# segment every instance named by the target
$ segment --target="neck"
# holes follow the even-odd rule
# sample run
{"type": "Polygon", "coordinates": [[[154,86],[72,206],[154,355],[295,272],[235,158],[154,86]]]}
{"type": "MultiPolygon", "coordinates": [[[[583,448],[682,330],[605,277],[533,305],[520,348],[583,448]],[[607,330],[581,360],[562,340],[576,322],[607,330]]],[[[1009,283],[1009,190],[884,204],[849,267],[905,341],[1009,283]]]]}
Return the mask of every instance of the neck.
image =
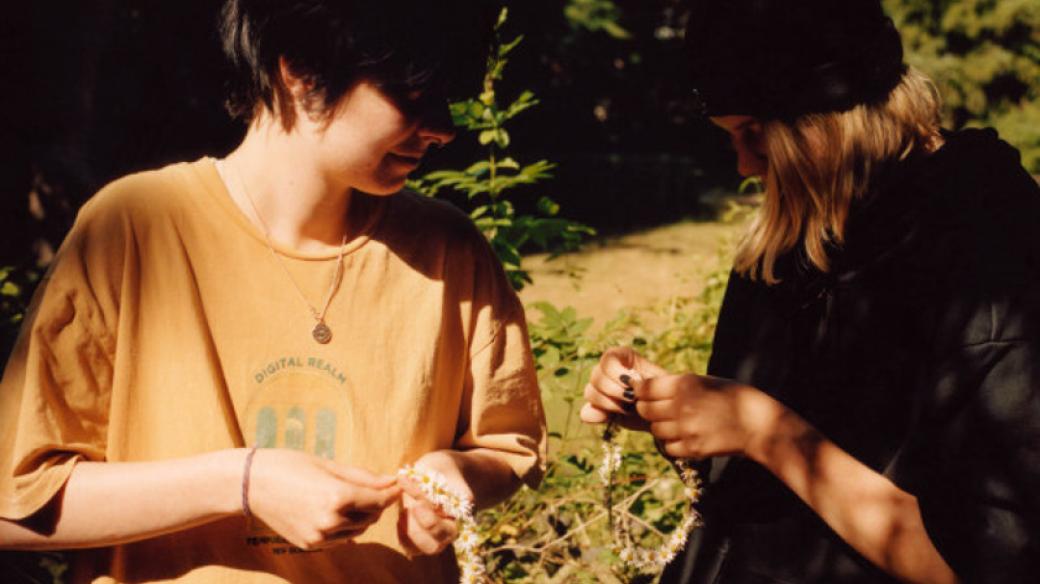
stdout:
{"type": "Polygon", "coordinates": [[[284,246],[306,252],[324,252],[340,246],[347,233],[351,194],[349,186],[335,184],[321,172],[316,160],[308,154],[313,151],[304,144],[308,137],[296,131],[287,132],[270,116],[262,115],[249,129],[242,143],[226,157],[223,167],[229,192],[241,211],[274,241],[284,246]]]}

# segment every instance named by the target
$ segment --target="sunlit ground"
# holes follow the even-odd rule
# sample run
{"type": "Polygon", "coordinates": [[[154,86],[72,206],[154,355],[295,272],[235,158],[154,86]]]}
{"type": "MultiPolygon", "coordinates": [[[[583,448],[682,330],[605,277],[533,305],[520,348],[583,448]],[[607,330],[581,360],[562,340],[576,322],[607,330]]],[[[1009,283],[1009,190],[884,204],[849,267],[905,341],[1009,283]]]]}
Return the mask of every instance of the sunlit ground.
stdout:
{"type": "Polygon", "coordinates": [[[699,293],[703,285],[703,276],[717,267],[719,246],[731,244],[742,228],[721,223],[685,221],[678,223],[587,244],[581,251],[550,259],[544,253],[525,257],[524,266],[535,281],[519,293],[525,306],[537,301],[547,301],[559,307],[574,306],[581,316],[593,317],[597,327],[623,309],[645,308],[678,296],[692,297],[699,293]]]}

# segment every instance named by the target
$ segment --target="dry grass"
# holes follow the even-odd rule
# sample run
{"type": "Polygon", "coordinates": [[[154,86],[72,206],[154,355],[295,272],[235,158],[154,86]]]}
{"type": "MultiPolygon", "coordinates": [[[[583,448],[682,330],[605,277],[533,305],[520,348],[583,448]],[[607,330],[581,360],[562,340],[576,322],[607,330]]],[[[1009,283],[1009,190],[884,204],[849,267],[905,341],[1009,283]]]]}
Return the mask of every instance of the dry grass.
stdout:
{"type": "Polygon", "coordinates": [[[703,275],[717,267],[719,247],[739,234],[740,226],[715,222],[693,222],[687,221],[613,238],[590,242],[581,251],[550,259],[544,253],[525,257],[524,265],[534,281],[519,293],[525,306],[537,301],[547,301],[559,307],[574,306],[582,316],[591,316],[598,326],[624,309],[648,307],[678,296],[695,296],[702,288],[703,275]]]}

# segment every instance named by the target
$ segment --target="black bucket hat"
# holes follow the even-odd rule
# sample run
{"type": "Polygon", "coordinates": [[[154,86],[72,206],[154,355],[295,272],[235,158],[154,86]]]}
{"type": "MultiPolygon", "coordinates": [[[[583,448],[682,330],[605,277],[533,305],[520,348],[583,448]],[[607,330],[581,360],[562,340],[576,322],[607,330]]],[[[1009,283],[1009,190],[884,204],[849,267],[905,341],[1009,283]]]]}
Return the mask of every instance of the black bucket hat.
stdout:
{"type": "Polygon", "coordinates": [[[686,36],[689,71],[695,97],[703,114],[711,116],[732,115],[749,115],[763,119],[791,119],[805,114],[845,111],[857,105],[882,101],[899,82],[905,70],[901,39],[890,18],[885,15],[878,0],[691,0],[686,36]]]}

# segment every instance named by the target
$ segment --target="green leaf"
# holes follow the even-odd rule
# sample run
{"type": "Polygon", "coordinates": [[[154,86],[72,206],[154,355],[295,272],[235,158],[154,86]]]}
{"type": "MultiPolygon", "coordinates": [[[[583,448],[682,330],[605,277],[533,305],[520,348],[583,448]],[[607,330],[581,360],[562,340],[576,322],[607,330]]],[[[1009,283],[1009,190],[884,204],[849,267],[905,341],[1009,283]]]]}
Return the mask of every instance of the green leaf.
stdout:
{"type": "Polygon", "coordinates": [[[497,168],[502,169],[514,169],[519,170],[520,168],[519,164],[514,158],[508,157],[497,162],[497,168]]]}
{"type": "Polygon", "coordinates": [[[542,213],[549,216],[556,216],[559,212],[561,206],[547,196],[543,196],[538,199],[537,206],[538,210],[542,213]]]}
{"type": "Polygon", "coordinates": [[[467,175],[476,176],[480,176],[484,174],[489,171],[491,165],[489,161],[479,161],[467,167],[464,173],[467,175]]]}
{"type": "Polygon", "coordinates": [[[484,130],[478,135],[478,140],[481,145],[487,145],[496,139],[496,130],[484,130]]]}
{"type": "Polygon", "coordinates": [[[507,148],[510,142],[510,138],[508,132],[504,129],[500,128],[494,131],[494,140],[497,145],[501,148],[507,148]]]}
{"type": "Polygon", "coordinates": [[[20,287],[10,281],[5,281],[1,287],[0,285],[0,295],[11,297],[17,297],[20,295],[21,291],[20,287]]]}
{"type": "Polygon", "coordinates": [[[519,35],[511,41],[510,41],[499,46],[498,51],[498,55],[500,59],[504,57],[519,45],[523,38],[523,35],[519,35]]]}
{"type": "Polygon", "coordinates": [[[551,346],[547,347],[545,352],[538,360],[539,367],[550,370],[557,368],[561,360],[560,352],[558,348],[551,346]]]}
{"type": "Polygon", "coordinates": [[[559,318],[559,312],[553,304],[545,301],[539,301],[531,304],[531,306],[541,312],[544,318],[559,318]]]}
{"type": "Polygon", "coordinates": [[[507,242],[495,240],[497,241],[493,241],[493,248],[500,260],[504,263],[520,266],[522,259],[517,249],[507,242]]]}

